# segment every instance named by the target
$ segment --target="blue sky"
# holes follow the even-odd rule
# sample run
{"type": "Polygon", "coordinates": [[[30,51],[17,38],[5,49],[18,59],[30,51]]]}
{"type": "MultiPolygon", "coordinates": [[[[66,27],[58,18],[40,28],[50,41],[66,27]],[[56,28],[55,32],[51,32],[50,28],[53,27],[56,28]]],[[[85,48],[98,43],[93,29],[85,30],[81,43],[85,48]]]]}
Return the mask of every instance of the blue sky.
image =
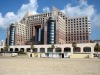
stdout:
{"type": "Polygon", "coordinates": [[[50,11],[52,10],[52,6],[54,6],[63,12],[68,16],[74,17],[81,16],[89,16],[89,17],[91,21],[91,34],[90,38],[93,40],[94,39],[100,39],[100,3],[99,5],[100,1],[100,0],[0,0],[0,40],[3,40],[1,39],[5,40],[6,36],[6,29],[9,25],[10,23],[19,21],[25,14],[26,12],[31,11],[33,14],[47,12],[45,11],[50,11]]]}

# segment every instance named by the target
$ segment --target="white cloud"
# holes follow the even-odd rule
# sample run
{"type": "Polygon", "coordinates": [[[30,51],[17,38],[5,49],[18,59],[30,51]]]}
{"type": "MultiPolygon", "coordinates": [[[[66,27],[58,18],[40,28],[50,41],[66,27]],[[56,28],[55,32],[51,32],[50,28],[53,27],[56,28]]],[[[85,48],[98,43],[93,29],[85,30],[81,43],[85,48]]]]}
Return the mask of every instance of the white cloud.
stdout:
{"type": "Polygon", "coordinates": [[[2,13],[0,13],[0,24],[2,25],[3,22],[2,13]]]}
{"type": "Polygon", "coordinates": [[[93,5],[87,5],[87,3],[85,2],[82,1],[84,0],[80,0],[80,4],[76,6],[72,6],[71,4],[67,4],[62,11],[63,12],[67,15],[72,17],[77,16],[81,16],[85,15],[91,17],[94,13],[95,12],[94,7],[93,5]]]}
{"type": "Polygon", "coordinates": [[[48,7],[44,7],[43,10],[43,12],[50,12],[50,8],[48,7]]]}
{"type": "Polygon", "coordinates": [[[2,13],[0,11],[0,28],[6,28],[10,23],[19,21],[26,13],[30,11],[31,12],[34,14],[38,13],[35,11],[37,11],[38,3],[37,5],[37,0],[29,0],[29,3],[25,4],[24,3],[18,11],[16,15],[14,12],[7,12],[6,15],[2,16],[2,13]]]}
{"type": "MultiPolygon", "coordinates": [[[[97,27],[100,27],[100,14],[95,14],[91,23],[93,25],[97,27]]],[[[99,31],[98,33],[100,33],[99,31]]]]}
{"type": "Polygon", "coordinates": [[[87,5],[87,0],[79,0],[79,3],[82,5],[87,5]]]}
{"type": "Polygon", "coordinates": [[[95,10],[94,5],[88,5],[87,0],[79,0],[78,3],[78,5],[74,6],[73,7],[70,3],[65,6],[63,10],[60,11],[64,12],[67,16],[71,17],[69,16],[74,17],[82,16],[86,16],[90,17],[91,21],[91,26],[94,27],[98,27],[99,26],[100,28],[100,20],[99,22],[100,18],[100,14],[97,14],[96,9],[95,10]]]}

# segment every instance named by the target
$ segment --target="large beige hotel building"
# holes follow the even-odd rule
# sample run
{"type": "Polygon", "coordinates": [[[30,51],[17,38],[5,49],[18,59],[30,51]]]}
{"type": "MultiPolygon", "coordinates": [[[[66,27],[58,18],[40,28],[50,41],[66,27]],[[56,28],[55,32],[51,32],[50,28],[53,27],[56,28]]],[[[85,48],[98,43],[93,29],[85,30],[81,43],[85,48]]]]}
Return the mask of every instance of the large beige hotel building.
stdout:
{"type": "Polygon", "coordinates": [[[74,18],[65,15],[65,14],[60,11],[54,7],[53,8],[51,12],[50,12],[39,14],[32,15],[31,13],[27,13],[19,22],[11,24],[8,28],[7,31],[7,44],[10,45],[22,45],[39,44],[63,44],[75,42],[78,43],[89,43],[90,39],[90,21],[88,17],[87,16],[77,17],[72,17],[74,18]]]}

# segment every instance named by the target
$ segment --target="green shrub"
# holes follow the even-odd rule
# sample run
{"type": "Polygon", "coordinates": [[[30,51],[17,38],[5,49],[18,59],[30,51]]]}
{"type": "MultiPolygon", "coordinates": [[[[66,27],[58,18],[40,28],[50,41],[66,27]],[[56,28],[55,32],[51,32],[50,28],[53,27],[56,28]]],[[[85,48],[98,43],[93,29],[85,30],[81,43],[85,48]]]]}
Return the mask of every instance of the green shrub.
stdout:
{"type": "Polygon", "coordinates": [[[22,51],[19,51],[18,54],[22,54],[26,55],[26,53],[22,51]]]}

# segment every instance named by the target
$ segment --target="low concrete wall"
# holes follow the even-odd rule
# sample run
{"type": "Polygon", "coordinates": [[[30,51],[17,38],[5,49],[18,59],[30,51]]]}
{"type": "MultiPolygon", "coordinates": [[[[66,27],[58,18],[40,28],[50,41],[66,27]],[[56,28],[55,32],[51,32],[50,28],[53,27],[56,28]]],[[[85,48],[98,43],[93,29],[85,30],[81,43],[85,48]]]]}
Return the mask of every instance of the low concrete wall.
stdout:
{"type": "Polygon", "coordinates": [[[18,56],[18,53],[11,53],[11,56],[16,57],[14,56],[18,56]]]}
{"type": "Polygon", "coordinates": [[[40,58],[40,53],[32,53],[32,57],[36,57],[40,58]]]}
{"type": "Polygon", "coordinates": [[[69,58],[71,54],[69,51],[68,53],[64,53],[64,58],[69,58]]]}
{"type": "Polygon", "coordinates": [[[10,56],[15,57],[13,56],[18,56],[18,53],[1,53],[1,56],[5,56],[10,57],[10,56]]]}
{"type": "Polygon", "coordinates": [[[94,55],[93,54],[89,54],[89,58],[94,58],[94,55]]]}
{"type": "Polygon", "coordinates": [[[40,53],[28,53],[26,54],[30,57],[36,57],[40,58],[40,53]]]}
{"type": "Polygon", "coordinates": [[[10,53],[2,53],[2,56],[12,56],[12,54],[10,53]]]}
{"type": "MultiPolygon", "coordinates": [[[[34,57],[43,58],[41,57],[45,58],[49,58],[47,57],[52,58],[62,58],[62,55],[59,55],[59,53],[52,53],[54,54],[50,53],[46,54],[48,53],[27,53],[29,57],[34,57]]],[[[94,55],[92,54],[74,54],[66,53],[68,54],[64,54],[64,58],[94,58],[94,55]]]]}
{"type": "Polygon", "coordinates": [[[45,58],[46,57],[45,53],[41,53],[40,56],[41,57],[45,58]]]}
{"type": "Polygon", "coordinates": [[[89,54],[72,54],[71,53],[70,58],[89,58],[90,57],[89,54]]]}

